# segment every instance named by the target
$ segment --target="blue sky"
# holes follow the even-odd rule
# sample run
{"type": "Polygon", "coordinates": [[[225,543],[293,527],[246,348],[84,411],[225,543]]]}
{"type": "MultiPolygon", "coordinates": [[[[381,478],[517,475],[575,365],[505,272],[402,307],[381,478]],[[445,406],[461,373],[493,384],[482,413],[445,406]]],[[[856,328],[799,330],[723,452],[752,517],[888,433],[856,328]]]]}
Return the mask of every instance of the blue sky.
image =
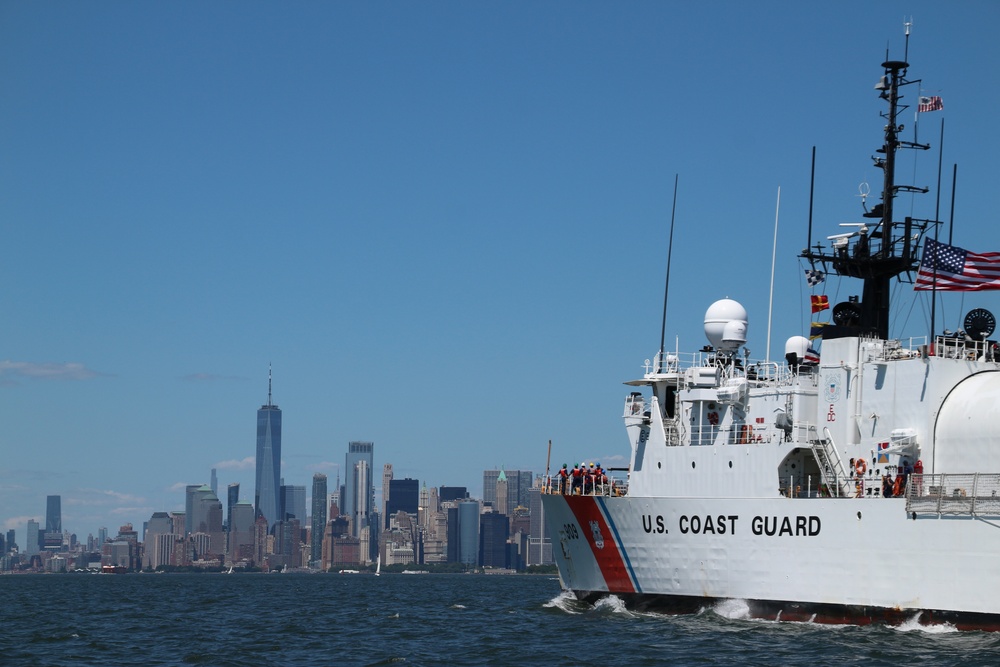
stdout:
{"type": "MultiPolygon", "coordinates": [[[[148,519],[153,511],[183,509],[183,485],[206,482],[216,466],[221,487],[240,481],[243,498],[252,500],[256,409],[267,399],[268,364],[273,364],[274,400],[283,410],[283,478],[308,487],[317,470],[335,479],[351,439],[375,442],[375,464],[432,485],[465,485],[478,495],[485,468],[544,470],[549,438],[555,466],[583,458],[621,465],[629,454],[620,417],[626,386],[658,348],[674,176],[679,176],[667,337],[689,351],[705,345],[701,318],[715,299],[733,297],[749,310],[752,357],[764,358],[776,194],[781,191],[771,356],[781,357],[785,338],[809,332],[808,294],[797,253],[805,246],[811,148],[818,147],[813,236],[837,233],[839,222],[860,220],[859,184],[880,182],[870,157],[881,142],[881,105],[874,90],[885,55],[903,58],[903,20],[913,16],[909,75],[944,100],[945,112],[921,115],[919,138],[936,144],[933,151],[902,156],[898,180],[936,187],[940,119],[946,118],[942,218],[948,219],[951,165],[959,164],[954,242],[975,251],[1000,250],[996,221],[996,172],[1000,4],[992,2],[686,3],[658,2],[23,3],[0,1],[0,406],[0,526],[23,533],[27,518],[44,519],[46,494],[63,496],[63,526],[81,536],[148,519]]],[[[898,286],[896,336],[927,335],[929,302],[898,286]]],[[[944,297],[946,325],[957,329],[963,312],[980,305],[1000,314],[1000,295],[944,297]]],[[[897,201],[897,212],[933,218],[933,195],[897,201]]],[[[830,280],[826,290],[833,304],[860,287],[830,280]]]]}

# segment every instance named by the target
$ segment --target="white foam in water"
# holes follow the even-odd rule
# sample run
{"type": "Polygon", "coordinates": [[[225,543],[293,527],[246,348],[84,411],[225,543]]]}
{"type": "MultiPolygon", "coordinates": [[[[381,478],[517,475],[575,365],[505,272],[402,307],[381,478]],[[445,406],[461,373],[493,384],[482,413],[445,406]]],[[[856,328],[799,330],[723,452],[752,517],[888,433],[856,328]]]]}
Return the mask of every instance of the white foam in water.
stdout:
{"type": "Polygon", "coordinates": [[[599,599],[594,605],[597,610],[608,611],[616,613],[632,614],[627,609],[624,602],[621,599],[614,595],[607,595],[609,596],[599,599]]]}
{"type": "Polygon", "coordinates": [[[544,605],[546,607],[554,607],[571,614],[578,614],[582,612],[573,609],[573,606],[576,602],[576,597],[571,592],[563,590],[555,597],[544,605]]]}
{"type": "Polygon", "coordinates": [[[750,610],[747,602],[742,599],[726,599],[716,603],[712,609],[713,612],[722,617],[732,620],[745,620],[750,618],[750,610]]]}
{"type": "Polygon", "coordinates": [[[921,614],[919,612],[898,626],[894,626],[895,629],[901,632],[919,631],[929,634],[942,634],[958,632],[957,628],[951,624],[947,623],[928,625],[921,624],[919,621],[921,614]]]}

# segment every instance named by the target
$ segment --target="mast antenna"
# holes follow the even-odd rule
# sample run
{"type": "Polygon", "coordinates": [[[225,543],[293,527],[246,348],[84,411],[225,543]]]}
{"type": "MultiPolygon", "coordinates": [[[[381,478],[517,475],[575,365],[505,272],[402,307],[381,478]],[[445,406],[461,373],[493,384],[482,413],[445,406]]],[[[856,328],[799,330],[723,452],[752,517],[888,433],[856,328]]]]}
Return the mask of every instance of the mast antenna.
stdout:
{"type": "Polygon", "coordinates": [[[905,38],[904,55],[904,61],[908,62],[908,45],[910,33],[911,28],[913,24],[913,20],[912,15],[908,20],[904,19],[905,38]]]}
{"type": "Polygon", "coordinates": [[[268,398],[267,405],[270,407],[272,404],[272,381],[271,364],[269,363],[268,388],[268,398]]]}
{"type": "Polygon", "coordinates": [[[659,351],[658,368],[655,370],[659,371],[662,367],[664,355],[664,344],[666,317],[667,302],[669,283],[670,267],[672,252],[672,243],[674,227],[679,173],[675,175],[675,179],[670,229],[668,243],[668,253],[664,297],[663,310],[661,326],[661,337],[659,351]]]}
{"type": "Polygon", "coordinates": [[[776,252],[779,213],[780,209],[780,195],[781,189],[779,185],[777,193],[774,234],[772,253],[771,278],[768,314],[767,340],[765,353],[766,357],[765,363],[770,364],[770,352],[771,330],[773,307],[773,294],[776,252]]]}

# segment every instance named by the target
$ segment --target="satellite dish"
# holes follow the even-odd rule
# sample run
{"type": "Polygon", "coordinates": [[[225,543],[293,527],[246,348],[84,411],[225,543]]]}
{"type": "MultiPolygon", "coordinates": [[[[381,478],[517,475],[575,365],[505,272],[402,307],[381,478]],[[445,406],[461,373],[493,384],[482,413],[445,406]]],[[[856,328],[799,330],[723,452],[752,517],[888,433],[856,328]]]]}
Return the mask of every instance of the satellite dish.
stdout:
{"type": "Polygon", "coordinates": [[[832,316],[835,323],[840,326],[856,326],[860,323],[861,317],[861,309],[857,303],[849,302],[842,302],[833,307],[832,316]]]}
{"type": "Polygon", "coordinates": [[[994,315],[988,310],[981,308],[977,308],[970,311],[966,316],[963,323],[966,333],[973,339],[978,341],[987,338],[995,331],[996,323],[994,315]]]}

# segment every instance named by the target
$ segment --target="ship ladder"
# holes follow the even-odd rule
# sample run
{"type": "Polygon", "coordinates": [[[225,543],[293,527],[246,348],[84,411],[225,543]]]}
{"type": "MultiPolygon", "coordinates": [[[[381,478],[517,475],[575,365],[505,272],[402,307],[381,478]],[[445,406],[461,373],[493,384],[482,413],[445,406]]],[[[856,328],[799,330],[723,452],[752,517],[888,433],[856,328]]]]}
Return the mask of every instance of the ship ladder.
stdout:
{"type": "Polygon", "coordinates": [[[836,488],[836,496],[841,497],[849,497],[853,495],[849,482],[849,477],[844,467],[832,437],[828,429],[824,428],[825,439],[814,440],[812,450],[821,470],[823,481],[830,489],[836,488]]]}
{"type": "Polygon", "coordinates": [[[677,446],[681,444],[682,438],[677,421],[674,419],[668,417],[663,419],[663,424],[665,436],[665,442],[667,446],[677,446]]]}

